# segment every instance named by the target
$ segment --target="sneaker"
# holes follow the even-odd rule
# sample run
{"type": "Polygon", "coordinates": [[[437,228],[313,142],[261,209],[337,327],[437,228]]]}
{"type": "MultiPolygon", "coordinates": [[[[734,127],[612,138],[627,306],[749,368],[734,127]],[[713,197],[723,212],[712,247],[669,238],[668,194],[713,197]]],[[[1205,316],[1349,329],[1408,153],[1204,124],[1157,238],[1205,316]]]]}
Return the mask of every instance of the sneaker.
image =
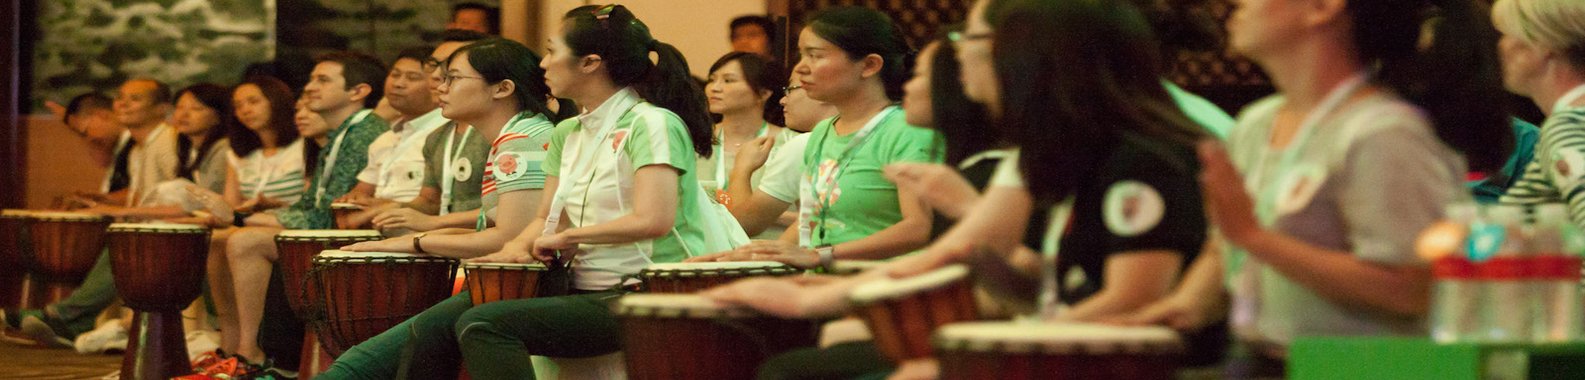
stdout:
{"type": "Polygon", "coordinates": [[[20,330],[21,326],[22,320],[29,316],[40,316],[44,315],[42,309],[31,309],[5,308],[0,310],[0,321],[3,321],[3,327],[12,330],[20,330]]]}
{"type": "Polygon", "coordinates": [[[114,321],[102,325],[94,330],[81,334],[75,339],[74,346],[77,352],[84,354],[105,353],[116,349],[125,350],[128,340],[128,331],[118,322],[114,321]]]}
{"type": "Polygon", "coordinates": [[[66,326],[65,321],[40,312],[36,314],[25,314],[21,319],[21,331],[35,341],[48,347],[61,348],[71,348],[75,345],[73,341],[77,334],[71,332],[66,326]]]}
{"type": "Polygon", "coordinates": [[[194,368],[196,372],[218,379],[237,379],[248,374],[248,366],[236,357],[231,356],[217,359],[200,368],[194,368]]]}

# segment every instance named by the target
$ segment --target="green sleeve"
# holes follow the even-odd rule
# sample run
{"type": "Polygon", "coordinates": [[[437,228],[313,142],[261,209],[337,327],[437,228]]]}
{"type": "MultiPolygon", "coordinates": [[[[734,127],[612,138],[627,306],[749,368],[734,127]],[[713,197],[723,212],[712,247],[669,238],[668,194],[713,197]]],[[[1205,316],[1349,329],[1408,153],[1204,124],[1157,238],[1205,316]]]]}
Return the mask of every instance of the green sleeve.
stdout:
{"type": "Polygon", "coordinates": [[[658,108],[635,109],[627,136],[622,136],[622,130],[617,131],[618,136],[626,139],[624,149],[631,161],[634,170],[650,165],[662,164],[674,167],[683,174],[693,170],[697,160],[693,145],[683,121],[670,111],[658,108]]]}
{"type": "Polygon", "coordinates": [[[558,124],[551,134],[547,151],[546,156],[542,162],[542,171],[548,176],[559,176],[561,162],[566,140],[573,130],[577,128],[578,122],[574,119],[567,119],[558,124]]]}

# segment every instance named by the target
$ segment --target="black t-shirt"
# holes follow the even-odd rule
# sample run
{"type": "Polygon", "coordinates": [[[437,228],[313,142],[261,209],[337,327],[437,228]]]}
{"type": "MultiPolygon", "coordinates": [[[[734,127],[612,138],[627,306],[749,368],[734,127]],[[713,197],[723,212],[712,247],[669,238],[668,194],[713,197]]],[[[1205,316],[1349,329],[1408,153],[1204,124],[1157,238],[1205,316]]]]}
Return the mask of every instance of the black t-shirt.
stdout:
{"type": "Polygon", "coordinates": [[[1187,144],[1126,135],[1095,172],[1095,177],[1075,189],[1073,209],[1069,227],[1062,236],[1058,258],[1058,280],[1062,299],[1072,305],[1097,293],[1104,285],[1105,261],[1113,255],[1142,251],[1172,251],[1183,256],[1181,268],[1186,268],[1198,255],[1206,237],[1207,225],[1198,181],[1199,164],[1192,146],[1187,144]]]}

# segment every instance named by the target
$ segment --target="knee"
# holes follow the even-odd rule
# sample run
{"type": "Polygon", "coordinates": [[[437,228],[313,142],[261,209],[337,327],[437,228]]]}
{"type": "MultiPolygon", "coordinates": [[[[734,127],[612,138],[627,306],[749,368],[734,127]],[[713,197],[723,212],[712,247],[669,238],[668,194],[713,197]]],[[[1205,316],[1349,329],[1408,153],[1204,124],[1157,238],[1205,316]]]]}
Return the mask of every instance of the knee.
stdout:
{"type": "Polygon", "coordinates": [[[485,333],[490,330],[494,321],[488,313],[480,312],[481,307],[476,307],[460,315],[452,326],[452,330],[459,342],[464,342],[471,336],[476,336],[481,333],[485,333]]]}
{"type": "Polygon", "coordinates": [[[273,240],[275,235],[274,230],[258,228],[242,228],[230,236],[226,241],[225,255],[231,259],[253,258],[260,257],[269,257],[269,253],[273,252],[273,240]]]}

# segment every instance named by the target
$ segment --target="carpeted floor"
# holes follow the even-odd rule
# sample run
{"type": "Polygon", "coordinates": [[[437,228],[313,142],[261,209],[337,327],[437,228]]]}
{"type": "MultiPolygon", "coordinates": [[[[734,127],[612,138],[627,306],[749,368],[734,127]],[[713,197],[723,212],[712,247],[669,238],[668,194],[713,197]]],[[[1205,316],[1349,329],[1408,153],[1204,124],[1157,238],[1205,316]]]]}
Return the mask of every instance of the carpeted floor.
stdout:
{"type": "Polygon", "coordinates": [[[22,346],[10,343],[0,342],[0,379],[99,379],[120,369],[122,356],[118,354],[83,355],[68,349],[52,349],[35,346],[22,346]]]}

